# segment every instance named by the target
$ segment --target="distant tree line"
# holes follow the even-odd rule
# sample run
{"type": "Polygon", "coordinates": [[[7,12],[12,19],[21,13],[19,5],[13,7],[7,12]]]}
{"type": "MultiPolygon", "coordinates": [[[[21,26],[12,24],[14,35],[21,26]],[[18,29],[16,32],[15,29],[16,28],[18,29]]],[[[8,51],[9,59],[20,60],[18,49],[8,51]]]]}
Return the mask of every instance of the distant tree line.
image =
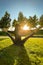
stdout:
{"type": "MultiPolygon", "coordinates": [[[[39,24],[42,28],[43,26],[43,16],[42,14],[38,20],[38,17],[36,15],[32,16],[29,16],[29,18],[26,18],[21,11],[20,13],[19,11],[18,17],[17,21],[16,19],[13,20],[12,25],[13,26],[16,28],[16,25],[18,25],[22,23],[28,23],[30,27],[35,27],[39,24]]],[[[6,28],[6,29],[10,27],[11,20],[10,15],[10,14],[6,11],[3,17],[1,18],[0,19],[0,27],[1,29],[6,28]]]]}
{"type": "MultiPolygon", "coordinates": [[[[20,30],[21,28],[19,27],[24,25],[25,24],[29,24],[27,25],[31,27],[29,28],[36,28],[38,24],[39,25],[40,25],[42,29],[43,25],[43,16],[42,14],[38,20],[38,17],[36,15],[32,16],[29,16],[29,18],[26,18],[21,11],[20,13],[19,11],[18,17],[17,21],[15,18],[12,22],[12,27],[15,27],[15,36],[17,34],[21,34],[17,32],[21,31],[20,30]]],[[[6,30],[7,32],[8,29],[11,25],[10,26],[11,22],[10,14],[6,11],[3,17],[1,18],[0,19],[0,27],[2,30],[6,30]]]]}

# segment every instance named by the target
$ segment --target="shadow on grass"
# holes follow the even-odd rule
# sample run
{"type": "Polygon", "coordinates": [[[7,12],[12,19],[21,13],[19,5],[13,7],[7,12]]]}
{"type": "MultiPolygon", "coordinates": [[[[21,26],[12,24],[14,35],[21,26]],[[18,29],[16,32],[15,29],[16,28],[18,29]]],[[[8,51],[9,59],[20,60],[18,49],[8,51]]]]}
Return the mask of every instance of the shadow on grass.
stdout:
{"type": "Polygon", "coordinates": [[[0,38],[0,41],[8,39],[9,38],[0,38]]]}
{"type": "Polygon", "coordinates": [[[10,46],[5,48],[1,50],[0,51],[0,65],[31,65],[31,63],[28,56],[24,46],[20,46],[12,45],[10,46]]]}

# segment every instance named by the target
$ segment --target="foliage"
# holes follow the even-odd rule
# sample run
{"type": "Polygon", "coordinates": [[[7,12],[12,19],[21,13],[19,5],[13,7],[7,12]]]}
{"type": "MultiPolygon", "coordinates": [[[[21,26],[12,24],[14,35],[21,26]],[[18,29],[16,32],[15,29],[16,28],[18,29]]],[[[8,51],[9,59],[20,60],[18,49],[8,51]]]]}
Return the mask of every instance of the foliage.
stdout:
{"type": "Polygon", "coordinates": [[[41,15],[39,22],[39,23],[43,28],[43,15],[41,15]]]}
{"type": "Polygon", "coordinates": [[[22,12],[19,12],[18,17],[18,22],[22,22],[24,20],[24,16],[22,12]]]}
{"type": "MultiPolygon", "coordinates": [[[[20,34],[24,33],[24,36],[25,34],[24,32],[26,32],[26,33],[27,36],[27,32],[26,31],[23,31],[22,28],[25,24],[28,24],[26,25],[30,27],[28,28],[30,28],[28,32],[30,33],[31,32],[31,28],[35,27],[34,28],[39,24],[41,25],[42,28],[43,26],[43,14],[40,18],[40,21],[35,14],[33,17],[31,16],[28,18],[25,17],[22,12],[19,12],[17,21],[16,19],[13,20],[12,25],[14,28],[15,26],[15,33],[14,31],[15,37],[21,37],[22,35],[20,34]]],[[[10,16],[11,15],[7,12],[5,12],[5,15],[1,18],[0,23],[0,28],[4,29],[3,30],[3,31],[7,31],[8,27],[9,27],[11,22],[9,21],[11,21],[10,16]],[[5,28],[6,28],[6,29],[5,30],[5,28]]],[[[39,30],[39,29],[38,28],[38,30],[39,30]]],[[[36,31],[37,33],[37,30],[36,31]]]]}
{"type": "Polygon", "coordinates": [[[0,23],[0,28],[6,28],[10,27],[10,23],[11,19],[10,18],[10,14],[7,12],[5,12],[5,15],[1,18],[0,23]]]}
{"type": "Polygon", "coordinates": [[[30,24],[32,24],[32,27],[36,27],[38,20],[37,16],[36,15],[32,16],[34,17],[30,16],[29,19],[30,24]]]}
{"type": "Polygon", "coordinates": [[[12,25],[13,26],[15,27],[18,23],[19,22],[15,19],[14,18],[12,25]]]}
{"type": "MultiPolygon", "coordinates": [[[[17,21],[15,18],[13,21],[12,26],[16,26],[16,24],[21,24],[21,22],[25,22],[23,23],[28,22],[31,28],[32,25],[32,27],[36,27],[37,24],[39,24],[43,27],[43,16],[42,14],[39,20],[35,14],[33,17],[31,16],[28,18],[25,17],[22,12],[19,12],[17,21]],[[39,22],[40,23],[38,23],[38,22],[39,22]]],[[[11,22],[9,21],[11,21],[10,16],[11,15],[7,12],[5,12],[5,14],[0,20],[0,28],[8,28],[9,27],[11,22]]]]}

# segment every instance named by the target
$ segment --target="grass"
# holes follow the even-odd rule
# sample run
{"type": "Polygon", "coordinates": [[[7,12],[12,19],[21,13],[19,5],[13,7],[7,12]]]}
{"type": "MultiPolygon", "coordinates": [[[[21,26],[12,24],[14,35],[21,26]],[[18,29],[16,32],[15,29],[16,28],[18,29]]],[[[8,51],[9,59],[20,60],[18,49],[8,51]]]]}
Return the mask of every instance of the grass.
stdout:
{"type": "Polygon", "coordinates": [[[10,38],[0,38],[0,65],[43,65],[43,38],[31,38],[26,41],[24,47],[16,46],[13,44],[10,38]]]}

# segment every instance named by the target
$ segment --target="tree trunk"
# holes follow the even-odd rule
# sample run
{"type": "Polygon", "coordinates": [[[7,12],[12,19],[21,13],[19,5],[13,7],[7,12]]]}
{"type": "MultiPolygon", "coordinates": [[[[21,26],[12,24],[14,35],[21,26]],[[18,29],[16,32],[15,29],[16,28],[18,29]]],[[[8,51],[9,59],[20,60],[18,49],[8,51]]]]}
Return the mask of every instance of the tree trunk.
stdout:
{"type": "Polygon", "coordinates": [[[11,33],[6,32],[7,35],[11,38],[12,42],[16,45],[23,46],[26,40],[31,37],[33,36],[34,32],[33,32],[24,39],[22,40],[18,37],[17,39],[15,36],[15,40],[10,34],[11,33]]]}
{"type": "Polygon", "coordinates": [[[15,35],[15,39],[9,34],[11,33],[6,32],[6,34],[10,37],[12,41],[15,45],[19,45],[20,47],[21,43],[21,37],[17,36],[17,38],[15,35]]]}
{"type": "Polygon", "coordinates": [[[15,43],[15,39],[9,34],[11,33],[6,32],[6,33],[11,39],[13,43],[15,43]]]}

